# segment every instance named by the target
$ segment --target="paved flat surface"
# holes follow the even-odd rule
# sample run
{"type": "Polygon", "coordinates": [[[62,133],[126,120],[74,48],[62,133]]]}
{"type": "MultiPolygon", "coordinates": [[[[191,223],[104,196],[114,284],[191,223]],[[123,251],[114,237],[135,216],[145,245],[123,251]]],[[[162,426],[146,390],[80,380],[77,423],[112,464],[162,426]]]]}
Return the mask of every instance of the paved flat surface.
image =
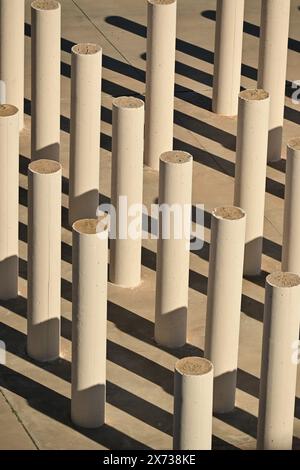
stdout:
{"type": "MultiPolygon", "coordinates": [[[[175,360],[190,354],[201,354],[204,342],[209,240],[209,212],[217,205],[232,204],[235,153],[236,119],[213,115],[211,111],[215,10],[215,0],[178,0],[178,29],[175,112],[175,148],[190,152],[194,157],[193,203],[204,203],[206,211],[205,246],[201,251],[191,254],[189,323],[189,345],[177,351],[162,350],[153,341],[156,242],[145,239],[143,246],[143,282],[138,289],[128,291],[109,285],[107,384],[107,424],[101,430],[89,431],[74,428],[70,421],[71,255],[71,234],[66,221],[67,210],[70,97],[70,48],[76,42],[98,42],[104,48],[101,157],[101,194],[104,201],[110,199],[111,139],[111,96],[143,95],[145,90],[146,4],[144,0],[62,0],[62,65],[61,150],[64,180],[63,188],[62,267],[62,359],[45,367],[35,363],[25,355],[26,334],[27,262],[27,171],[30,153],[30,0],[26,0],[26,126],[21,136],[20,180],[20,297],[15,301],[0,304],[0,339],[7,343],[7,364],[0,367],[0,448],[12,449],[168,449],[172,447],[173,370],[175,360]]],[[[237,403],[235,411],[228,415],[213,418],[214,449],[255,449],[265,274],[280,268],[284,185],[284,164],[274,167],[268,167],[263,267],[264,275],[254,281],[244,280],[241,325],[237,403]]],[[[255,87],[258,60],[259,0],[246,0],[242,87],[255,87]]],[[[300,80],[299,48],[300,44],[300,20],[299,1],[292,0],[292,7],[287,80],[300,80]]],[[[291,103],[289,86],[286,101],[285,142],[299,133],[300,107],[291,103]]],[[[144,203],[149,205],[156,200],[158,188],[157,173],[145,168],[144,179],[144,203]]],[[[298,380],[295,426],[295,448],[300,448],[300,384],[298,380]]]]}

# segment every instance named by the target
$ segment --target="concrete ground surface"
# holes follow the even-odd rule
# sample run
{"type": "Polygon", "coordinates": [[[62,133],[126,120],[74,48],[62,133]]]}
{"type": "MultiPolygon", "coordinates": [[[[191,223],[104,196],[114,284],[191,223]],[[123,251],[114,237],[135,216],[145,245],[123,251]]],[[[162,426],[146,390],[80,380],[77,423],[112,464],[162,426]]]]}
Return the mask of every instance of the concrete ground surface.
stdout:
{"type": "MultiPolygon", "coordinates": [[[[191,254],[190,273],[188,345],[176,351],[165,350],[157,346],[153,340],[156,246],[156,240],[144,240],[143,245],[142,284],[135,290],[125,290],[109,284],[107,380],[107,423],[102,429],[92,431],[75,428],[70,421],[71,313],[71,232],[67,224],[70,93],[70,49],[75,42],[98,42],[103,48],[103,83],[101,157],[101,201],[108,201],[110,197],[111,145],[111,110],[112,96],[143,95],[145,91],[146,0],[62,0],[62,53],[61,158],[63,164],[62,261],[62,355],[59,361],[46,365],[35,363],[26,356],[27,240],[27,169],[30,157],[30,0],[26,0],[26,126],[21,135],[20,178],[20,294],[18,300],[2,303],[0,307],[0,339],[6,343],[7,352],[6,365],[0,366],[0,449],[172,449],[173,370],[176,359],[189,355],[203,354],[210,231],[210,212],[215,206],[232,203],[233,197],[236,127],[236,119],[217,116],[211,112],[215,12],[216,0],[178,0],[178,15],[174,147],[190,152],[194,156],[193,204],[205,203],[205,244],[203,249],[191,254]]],[[[237,398],[236,409],[228,415],[213,417],[213,449],[255,449],[257,418],[265,275],[280,268],[285,167],[284,161],[268,167],[263,266],[263,275],[255,280],[244,279],[242,306],[237,398]]],[[[260,0],[246,0],[242,87],[255,87],[258,61],[260,0]]],[[[292,0],[287,81],[300,80],[300,1],[292,0]]],[[[291,83],[287,83],[284,144],[292,137],[299,136],[300,106],[291,102],[291,83]]],[[[149,205],[156,200],[158,193],[158,174],[145,167],[144,178],[144,202],[149,205]]],[[[297,392],[294,435],[294,447],[300,449],[300,379],[297,392]]]]}

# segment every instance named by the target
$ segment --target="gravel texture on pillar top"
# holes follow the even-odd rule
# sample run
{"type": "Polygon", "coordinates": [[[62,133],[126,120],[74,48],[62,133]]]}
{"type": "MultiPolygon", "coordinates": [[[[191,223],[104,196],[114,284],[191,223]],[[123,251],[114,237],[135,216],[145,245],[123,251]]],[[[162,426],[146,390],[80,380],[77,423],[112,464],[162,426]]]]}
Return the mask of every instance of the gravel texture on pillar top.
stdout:
{"type": "Polygon", "coordinates": [[[99,45],[90,43],[76,44],[72,49],[71,64],[72,75],[71,80],[71,116],[69,172],[70,176],[69,203],[69,221],[70,227],[77,220],[85,218],[94,218],[99,204],[100,155],[99,141],[101,121],[101,85],[102,63],[102,49],[99,45]]]}
{"type": "Polygon", "coordinates": [[[173,434],[173,446],[174,450],[211,450],[212,440],[213,389],[213,366],[211,362],[205,359],[196,357],[189,357],[177,361],[175,365],[174,388],[174,411],[173,434]]]}
{"type": "Polygon", "coordinates": [[[270,93],[269,141],[268,148],[268,161],[273,162],[281,159],[284,116],[285,97],[286,85],[286,77],[288,50],[289,25],[290,21],[290,0],[263,0],[261,3],[261,17],[260,40],[259,56],[258,75],[258,88],[262,88],[270,93]]]}
{"type": "Polygon", "coordinates": [[[60,164],[52,160],[37,160],[30,164],[28,170],[28,262],[28,317],[27,351],[30,357],[36,360],[44,362],[53,360],[58,358],[60,353],[60,312],[61,290],[61,203],[62,181],[62,168],[60,164]]]}
{"type": "Polygon", "coordinates": [[[159,170],[159,158],[162,153],[173,150],[173,130],[174,108],[176,34],[176,24],[177,4],[176,0],[148,0],[147,33],[147,53],[146,76],[146,94],[145,99],[146,103],[145,128],[145,164],[155,170],[159,170]]]}
{"type": "Polygon", "coordinates": [[[230,116],[236,116],[238,111],[238,95],[240,91],[242,54],[243,34],[244,8],[244,0],[217,0],[216,17],[215,45],[214,66],[213,91],[213,112],[223,115],[230,116]]]}
{"type": "Polygon", "coordinates": [[[297,273],[300,276],[300,213],[299,209],[300,193],[300,137],[292,139],[288,144],[287,149],[286,176],[285,195],[284,222],[283,242],[282,253],[282,270],[284,271],[297,273]]]}
{"type": "Polygon", "coordinates": [[[159,216],[159,234],[157,254],[156,300],[155,317],[155,339],[158,344],[171,348],[177,348],[182,346],[186,343],[187,331],[187,321],[189,274],[190,241],[185,235],[190,233],[191,214],[187,221],[186,210],[188,206],[191,211],[193,159],[191,155],[185,152],[175,151],[162,154],[160,161],[159,190],[159,206],[170,210],[170,214],[161,210],[159,216]],[[176,207],[181,213],[181,220],[185,222],[179,226],[175,216],[172,216],[172,207],[176,207]],[[170,222],[170,233],[164,236],[163,227],[170,222]],[[176,233],[179,228],[180,232],[176,233]]]}
{"type": "Polygon", "coordinates": [[[106,380],[107,300],[108,232],[107,217],[103,216],[98,219],[87,219],[76,221],[73,225],[73,250],[72,269],[73,277],[72,300],[72,389],[71,412],[72,421],[77,425],[87,428],[96,428],[102,426],[105,421],[106,380]]]}
{"type": "Polygon", "coordinates": [[[258,276],[261,272],[261,267],[263,243],[266,176],[268,143],[269,113],[270,97],[265,90],[251,89],[241,92],[239,97],[236,161],[235,182],[234,205],[243,209],[247,215],[244,266],[244,274],[248,276],[258,276]]]}
{"type": "Polygon", "coordinates": [[[0,299],[3,300],[15,299],[18,295],[18,248],[19,192],[19,110],[13,105],[4,104],[0,106],[0,213],[0,299]]]}
{"type": "Polygon", "coordinates": [[[19,130],[22,130],[24,125],[24,51],[25,37],[24,33],[25,11],[25,4],[24,0],[0,0],[0,80],[4,82],[5,90],[5,97],[3,103],[10,103],[18,108],[19,112],[19,130]]]}
{"type": "Polygon", "coordinates": [[[297,371],[297,366],[299,354],[300,298],[300,277],[293,273],[277,272],[267,276],[266,283],[263,336],[263,344],[261,366],[257,444],[258,450],[292,450],[297,371]]]}
{"type": "Polygon", "coordinates": [[[31,130],[32,134],[31,145],[32,160],[45,159],[50,159],[58,162],[60,158],[60,110],[61,36],[61,8],[60,3],[54,0],[37,0],[31,3],[31,21],[32,25],[31,42],[31,68],[32,78],[31,83],[32,107],[31,130]]]}
{"type": "Polygon", "coordinates": [[[226,413],[232,411],[235,405],[235,398],[237,374],[241,302],[246,221],[246,213],[238,207],[219,207],[212,212],[211,233],[207,302],[207,312],[205,338],[205,357],[214,364],[214,413],[226,413]]]}
{"type": "Polygon", "coordinates": [[[144,102],[138,98],[130,97],[121,97],[113,99],[112,160],[111,203],[116,211],[116,236],[110,239],[110,269],[109,274],[111,282],[123,287],[132,288],[139,286],[141,279],[142,220],[143,188],[143,156],[144,134],[144,102]],[[121,213],[122,209],[120,205],[125,196],[127,200],[127,214],[121,213]]]}

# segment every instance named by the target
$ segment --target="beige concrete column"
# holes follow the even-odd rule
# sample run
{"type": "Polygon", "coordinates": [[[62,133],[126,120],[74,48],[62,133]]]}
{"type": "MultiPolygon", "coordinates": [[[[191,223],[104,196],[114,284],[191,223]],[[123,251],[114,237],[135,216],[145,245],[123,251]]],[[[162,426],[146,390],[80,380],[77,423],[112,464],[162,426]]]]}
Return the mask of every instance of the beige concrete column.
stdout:
{"type": "Polygon", "coordinates": [[[0,0],[0,80],[4,82],[5,86],[6,99],[5,102],[10,103],[18,108],[19,112],[19,129],[22,130],[24,123],[24,42],[25,5],[24,0],[0,0]]]}
{"type": "Polygon", "coordinates": [[[213,102],[212,106],[215,113],[228,116],[233,116],[237,115],[238,109],[238,95],[240,91],[242,55],[243,33],[244,9],[244,0],[217,0],[217,12],[216,21],[215,44],[214,75],[213,84],[213,102]]]}
{"type": "Polygon", "coordinates": [[[300,317],[300,277],[295,274],[279,272],[267,276],[266,287],[264,317],[263,345],[261,369],[260,393],[258,427],[258,450],[291,450],[292,446],[297,370],[297,363],[293,357],[293,348],[298,344],[300,317]]]}
{"type": "Polygon", "coordinates": [[[240,318],[242,287],[246,216],[242,209],[235,207],[221,207],[214,210],[212,214],[210,255],[207,302],[207,311],[205,341],[205,357],[214,364],[214,413],[226,413],[232,411],[235,405],[235,398],[238,358],[240,318]]]}
{"type": "Polygon", "coordinates": [[[159,170],[159,159],[161,154],[173,149],[174,94],[175,78],[176,25],[176,16],[177,4],[176,0],[148,0],[147,49],[146,92],[145,144],[145,164],[155,170],[159,170]]]}
{"type": "Polygon", "coordinates": [[[61,22],[61,8],[60,3],[55,0],[36,0],[31,5],[31,15],[32,31],[31,35],[32,65],[31,92],[32,99],[31,112],[31,151],[33,160],[42,159],[48,159],[59,161],[60,155],[60,78],[61,22]]]}
{"type": "Polygon", "coordinates": [[[60,163],[49,160],[39,160],[29,164],[28,175],[29,194],[28,207],[28,321],[27,352],[34,359],[40,361],[50,361],[59,357],[60,349],[60,311],[61,289],[61,188],[62,169],[60,163]]]}
{"type": "Polygon", "coordinates": [[[192,182],[193,160],[191,155],[185,152],[175,151],[164,153],[160,158],[159,203],[161,210],[159,216],[159,236],[157,254],[156,299],[155,324],[155,339],[158,344],[171,348],[177,348],[182,346],[186,343],[189,275],[190,238],[192,182]]]}
{"type": "Polygon", "coordinates": [[[289,29],[290,7],[290,0],[262,0],[261,19],[260,48],[258,74],[258,88],[262,88],[270,93],[270,109],[269,132],[268,162],[276,161],[281,159],[285,96],[285,90],[287,59],[289,29]]]}
{"type": "Polygon", "coordinates": [[[292,272],[300,275],[300,220],[299,208],[300,194],[300,138],[295,138],[288,143],[287,150],[286,175],[285,196],[284,223],[284,227],[282,253],[282,270],[285,272],[292,272]]]}
{"type": "Polygon", "coordinates": [[[173,436],[173,446],[174,450],[211,450],[212,442],[212,425],[213,403],[213,366],[211,362],[205,359],[196,357],[189,357],[177,361],[175,365],[174,388],[174,413],[173,436]]]}
{"type": "Polygon", "coordinates": [[[72,300],[73,304],[72,315],[72,391],[71,412],[72,420],[76,425],[87,428],[94,428],[99,427],[105,423],[106,371],[107,290],[108,237],[107,224],[102,224],[95,219],[85,219],[74,222],[73,229],[73,291],[72,300]]]}
{"type": "Polygon", "coordinates": [[[18,233],[19,175],[19,113],[17,107],[10,105],[0,105],[0,211],[0,300],[6,300],[18,297],[18,233]]]}
{"type": "Polygon", "coordinates": [[[77,220],[85,218],[95,218],[99,200],[100,156],[101,86],[102,56],[102,48],[96,44],[85,43],[74,46],[72,50],[71,106],[70,158],[69,220],[70,226],[77,220]]]}
{"type": "Polygon", "coordinates": [[[141,251],[142,227],[143,181],[143,157],[144,135],[144,103],[139,99],[131,97],[121,97],[113,100],[112,171],[111,202],[116,211],[116,238],[110,240],[110,281],[124,287],[135,287],[141,282],[141,251]],[[122,202],[125,197],[127,213],[123,213],[122,202]]]}
{"type": "Polygon", "coordinates": [[[268,143],[269,109],[270,99],[268,93],[262,90],[254,90],[245,90],[239,94],[238,126],[237,135],[235,186],[234,205],[243,209],[247,213],[245,256],[244,263],[244,275],[251,276],[259,275],[261,271],[261,265],[263,241],[265,199],[267,157],[268,143]]]}

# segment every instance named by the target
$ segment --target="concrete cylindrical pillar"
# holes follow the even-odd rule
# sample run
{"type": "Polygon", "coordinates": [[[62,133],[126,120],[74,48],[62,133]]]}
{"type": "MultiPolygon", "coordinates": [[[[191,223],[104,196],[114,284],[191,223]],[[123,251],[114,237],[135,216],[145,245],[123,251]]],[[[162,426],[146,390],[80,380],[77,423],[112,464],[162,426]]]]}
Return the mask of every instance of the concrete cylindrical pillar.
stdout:
{"type": "Polygon", "coordinates": [[[299,244],[300,236],[300,216],[299,212],[300,190],[300,138],[295,138],[288,143],[287,150],[286,175],[285,196],[284,223],[282,257],[282,270],[285,272],[292,272],[300,275],[300,248],[299,244]]]}
{"type": "Polygon", "coordinates": [[[207,301],[207,311],[205,341],[205,357],[214,364],[214,413],[226,413],[232,411],[235,405],[235,398],[238,360],[239,335],[244,253],[246,218],[244,211],[236,207],[221,207],[214,210],[212,214],[210,256],[207,301]]]}
{"type": "Polygon", "coordinates": [[[216,21],[215,44],[214,75],[213,84],[213,112],[223,115],[232,116],[237,115],[238,109],[238,95],[240,91],[242,53],[244,10],[244,0],[217,0],[217,12],[216,21]]]}
{"type": "Polygon", "coordinates": [[[244,267],[244,274],[250,276],[260,275],[261,269],[261,265],[263,242],[265,195],[268,140],[269,112],[269,105],[270,101],[269,94],[262,90],[247,90],[240,93],[239,98],[237,141],[235,185],[234,205],[243,209],[247,213],[245,254],[244,267]]]}
{"type": "Polygon", "coordinates": [[[291,450],[292,448],[297,369],[297,361],[293,357],[293,349],[298,345],[300,318],[300,278],[297,274],[279,272],[268,275],[266,283],[263,341],[263,349],[262,353],[259,410],[258,425],[258,450],[291,450]]]}
{"type": "Polygon", "coordinates": [[[71,67],[72,71],[71,86],[71,120],[70,143],[70,179],[69,202],[69,224],[72,225],[76,220],[87,218],[95,218],[99,200],[100,156],[100,131],[101,109],[101,82],[102,60],[102,48],[96,44],[83,43],[74,46],[72,50],[71,67]]]}
{"type": "Polygon", "coordinates": [[[15,106],[9,105],[0,105],[0,211],[0,300],[7,300],[18,297],[18,208],[19,200],[18,196],[19,192],[19,127],[18,110],[15,106]]]}
{"type": "Polygon", "coordinates": [[[31,5],[31,16],[32,28],[31,37],[32,63],[31,94],[32,98],[31,115],[31,148],[32,160],[47,159],[59,161],[60,155],[60,61],[61,39],[61,8],[60,3],[55,0],[35,0],[31,5]]]}
{"type": "Polygon", "coordinates": [[[60,353],[60,322],[61,278],[61,189],[62,169],[60,163],[50,160],[38,160],[29,165],[28,175],[29,179],[28,224],[28,323],[27,352],[33,359],[44,362],[56,359],[60,353]]]}
{"type": "Polygon", "coordinates": [[[24,123],[24,42],[25,5],[24,0],[0,0],[0,80],[5,84],[5,103],[10,103],[18,108],[19,112],[19,129],[22,130],[24,123]]]}
{"type": "Polygon", "coordinates": [[[180,359],[175,365],[174,390],[174,414],[173,437],[173,446],[174,450],[211,450],[212,440],[213,386],[213,366],[211,362],[205,359],[196,357],[180,359]]]}
{"type": "Polygon", "coordinates": [[[176,24],[176,20],[177,4],[176,0],[148,0],[147,56],[146,85],[146,106],[145,129],[145,164],[156,170],[159,170],[159,159],[162,153],[173,150],[174,93],[175,79],[176,24]]]}
{"type": "Polygon", "coordinates": [[[269,131],[268,158],[268,162],[276,161],[281,159],[285,96],[285,91],[287,60],[290,10],[290,0],[262,0],[260,44],[258,75],[258,87],[263,89],[270,93],[270,108],[269,131]]]}
{"type": "Polygon", "coordinates": [[[124,287],[136,287],[141,281],[141,255],[142,221],[143,185],[143,156],[144,134],[144,103],[139,99],[131,97],[121,97],[113,100],[112,174],[111,197],[111,202],[116,211],[116,237],[110,240],[110,281],[124,287]],[[121,207],[124,202],[127,208],[121,207]]]}
{"type": "Polygon", "coordinates": [[[156,299],[155,322],[155,339],[159,345],[171,348],[181,347],[186,343],[189,273],[191,214],[192,181],[193,161],[192,156],[185,152],[176,151],[163,153],[160,160],[159,197],[160,212],[159,217],[159,236],[157,254],[156,299]]]}
{"type": "Polygon", "coordinates": [[[87,428],[94,428],[99,427],[105,423],[106,371],[107,288],[108,240],[107,224],[98,223],[97,219],[85,219],[74,222],[73,229],[73,291],[72,300],[73,304],[72,325],[72,391],[71,412],[72,420],[76,425],[87,428]]]}

